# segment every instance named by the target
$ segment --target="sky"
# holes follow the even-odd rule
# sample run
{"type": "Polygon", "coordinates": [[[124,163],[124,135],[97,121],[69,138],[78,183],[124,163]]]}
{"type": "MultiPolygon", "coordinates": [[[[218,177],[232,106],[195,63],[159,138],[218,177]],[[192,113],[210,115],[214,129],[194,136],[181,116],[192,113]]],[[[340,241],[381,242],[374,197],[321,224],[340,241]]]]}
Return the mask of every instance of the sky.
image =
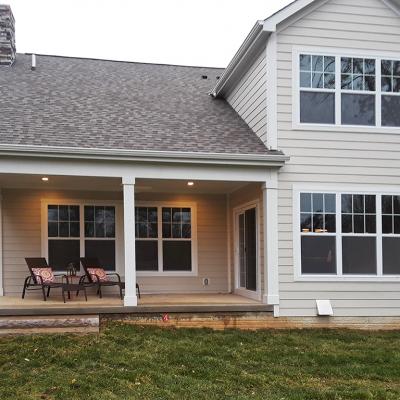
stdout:
{"type": "Polygon", "coordinates": [[[69,56],[143,62],[216,67],[226,67],[257,20],[264,19],[292,1],[290,0],[33,0],[0,0],[11,6],[16,20],[16,43],[18,52],[69,56]]]}

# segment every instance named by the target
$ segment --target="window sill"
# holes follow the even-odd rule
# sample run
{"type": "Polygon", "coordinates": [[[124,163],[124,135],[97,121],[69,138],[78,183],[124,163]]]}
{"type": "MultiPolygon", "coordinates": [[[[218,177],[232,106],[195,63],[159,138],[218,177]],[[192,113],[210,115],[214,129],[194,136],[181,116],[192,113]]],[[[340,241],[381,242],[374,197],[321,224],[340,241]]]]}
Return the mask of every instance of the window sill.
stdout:
{"type": "Polygon", "coordinates": [[[374,282],[378,283],[381,282],[400,282],[400,275],[389,275],[385,276],[363,275],[357,276],[359,275],[339,276],[329,276],[315,275],[305,276],[300,276],[294,278],[295,282],[360,282],[358,283],[367,282],[374,282]]]}
{"type": "Polygon", "coordinates": [[[298,131],[317,131],[340,132],[363,133],[375,134],[374,133],[396,134],[396,135],[400,134],[400,127],[387,127],[365,126],[339,125],[314,124],[310,124],[292,123],[292,129],[298,131]]]}

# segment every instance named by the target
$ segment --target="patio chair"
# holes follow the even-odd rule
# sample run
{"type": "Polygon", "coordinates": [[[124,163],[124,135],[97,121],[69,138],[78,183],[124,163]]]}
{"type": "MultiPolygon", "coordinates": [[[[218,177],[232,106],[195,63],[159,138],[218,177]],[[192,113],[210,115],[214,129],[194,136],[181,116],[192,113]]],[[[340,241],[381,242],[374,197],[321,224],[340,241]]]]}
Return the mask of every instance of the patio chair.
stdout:
{"type": "MultiPolygon", "coordinates": [[[[52,269],[47,263],[46,258],[25,258],[30,274],[30,275],[25,278],[24,285],[22,293],[22,298],[24,299],[27,290],[42,290],[43,300],[46,301],[49,296],[51,288],[62,288],[64,284],[64,277],[67,281],[67,276],[64,274],[54,274],[52,269]],[[56,277],[62,277],[62,281],[57,283],[56,277]]],[[[64,293],[62,290],[63,297],[65,303],[64,293]]]]}
{"type": "MultiPolygon", "coordinates": [[[[122,282],[119,274],[115,272],[106,272],[101,266],[98,258],[94,257],[81,257],[80,260],[86,274],[81,277],[80,284],[85,284],[85,278],[87,282],[93,284],[98,284],[98,293],[100,298],[102,298],[102,287],[118,286],[119,288],[121,300],[123,299],[123,295],[121,291],[125,289],[125,282],[122,282]]],[[[140,288],[138,284],[136,284],[136,289],[140,299],[140,288]]]]}

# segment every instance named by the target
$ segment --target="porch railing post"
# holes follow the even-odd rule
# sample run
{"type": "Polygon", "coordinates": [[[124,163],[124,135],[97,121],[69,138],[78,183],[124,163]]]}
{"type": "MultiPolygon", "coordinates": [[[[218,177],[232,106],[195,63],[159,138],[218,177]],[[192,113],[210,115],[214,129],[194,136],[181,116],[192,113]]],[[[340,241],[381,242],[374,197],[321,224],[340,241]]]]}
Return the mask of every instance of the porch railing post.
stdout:
{"type": "Polygon", "coordinates": [[[274,306],[274,316],[279,316],[279,282],[278,259],[278,173],[273,171],[270,178],[262,186],[263,193],[264,235],[264,295],[263,302],[274,306]]]}
{"type": "Polygon", "coordinates": [[[123,188],[124,222],[124,246],[125,268],[125,289],[124,306],[137,306],[136,283],[136,268],[135,245],[135,178],[132,177],[128,178],[122,178],[123,188]]]}

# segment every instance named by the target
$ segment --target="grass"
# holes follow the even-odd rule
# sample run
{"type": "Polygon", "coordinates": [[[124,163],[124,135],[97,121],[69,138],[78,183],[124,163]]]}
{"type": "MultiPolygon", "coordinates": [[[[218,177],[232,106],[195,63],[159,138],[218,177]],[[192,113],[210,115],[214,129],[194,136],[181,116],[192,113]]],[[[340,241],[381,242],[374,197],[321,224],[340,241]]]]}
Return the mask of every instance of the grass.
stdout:
{"type": "Polygon", "coordinates": [[[248,399],[279,400],[400,399],[400,332],[365,332],[312,330],[243,332],[231,330],[220,332],[205,330],[176,330],[134,326],[111,323],[97,336],[54,335],[6,338],[0,338],[0,399],[80,399],[124,399],[248,399]]]}

